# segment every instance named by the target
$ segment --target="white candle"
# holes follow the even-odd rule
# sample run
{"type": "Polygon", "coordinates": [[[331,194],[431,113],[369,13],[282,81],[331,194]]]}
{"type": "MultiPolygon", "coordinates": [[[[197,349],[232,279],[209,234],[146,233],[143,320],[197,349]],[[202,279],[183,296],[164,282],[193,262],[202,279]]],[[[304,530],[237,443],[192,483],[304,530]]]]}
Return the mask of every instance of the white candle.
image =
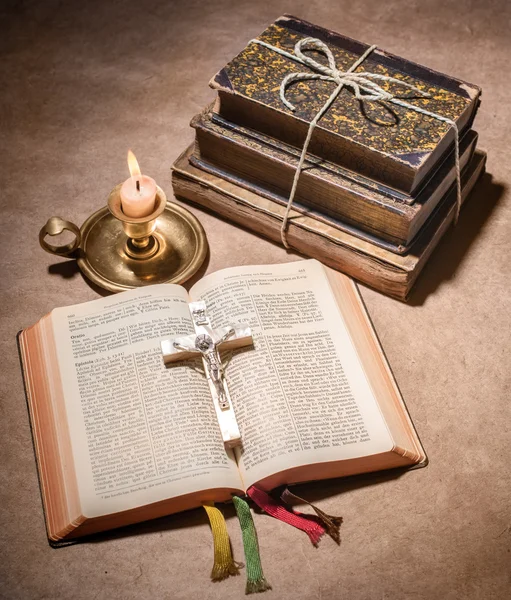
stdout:
{"type": "Polygon", "coordinates": [[[122,184],[120,192],[122,210],[126,216],[136,218],[146,217],[152,213],[155,207],[156,187],[155,181],[150,176],[142,175],[135,156],[130,149],[128,152],[128,164],[131,176],[122,184]]]}

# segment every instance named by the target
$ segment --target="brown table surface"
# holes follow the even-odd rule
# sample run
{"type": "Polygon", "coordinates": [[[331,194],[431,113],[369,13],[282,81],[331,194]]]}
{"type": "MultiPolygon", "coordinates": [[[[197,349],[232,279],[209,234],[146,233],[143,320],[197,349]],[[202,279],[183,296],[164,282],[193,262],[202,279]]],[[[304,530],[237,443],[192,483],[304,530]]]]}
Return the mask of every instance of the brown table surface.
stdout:
{"type": "MultiPolygon", "coordinates": [[[[328,512],[345,516],[340,549],[328,538],[315,550],[304,534],[261,514],[255,515],[265,573],[275,589],[267,597],[365,600],[502,599],[511,595],[511,517],[509,261],[510,100],[511,3],[506,1],[328,0],[321,2],[160,0],[75,2],[3,0],[0,9],[0,161],[2,289],[1,376],[0,597],[12,599],[242,598],[245,575],[214,585],[208,580],[212,561],[211,535],[204,513],[198,510],[107,536],[102,541],[54,550],[47,545],[29,427],[14,336],[56,306],[87,301],[98,296],[71,264],[41,251],[37,233],[48,217],[56,214],[79,223],[104,204],[111,188],[126,178],[126,149],[133,148],[145,170],[172,196],[169,166],[193,136],[188,120],[214,98],[208,79],[271,21],[287,11],[482,86],[484,99],[476,122],[481,147],[488,149],[488,173],[463,211],[458,227],[450,232],[432,258],[407,306],[362,287],[363,297],[430,459],[429,467],[397,477],[388,474],[302,486],[300,490],[328,512]]],[[[207,231],[211,250],[207,272],[231,265],[276,263],[296,259],[279,247],[193,208],[207,231]]],[[[236,557],[242,560],[241,538],[231,507],[225,509],[236,557]]]]}

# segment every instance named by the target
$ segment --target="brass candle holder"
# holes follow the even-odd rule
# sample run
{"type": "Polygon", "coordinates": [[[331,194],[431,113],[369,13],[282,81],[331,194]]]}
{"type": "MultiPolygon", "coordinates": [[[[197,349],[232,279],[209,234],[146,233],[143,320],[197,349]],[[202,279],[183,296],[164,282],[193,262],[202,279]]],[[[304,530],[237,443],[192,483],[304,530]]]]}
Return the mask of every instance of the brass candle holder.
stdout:
{"type": "Polygon", "coordinates": [[[51,217],[41,230],[39,236],[40,244],[45,251],[55,255],[76,258],[79,268],[93,283],[112,292],[116,292],[156,283],[182,283],[194,275],[203,263],[207,253],[208,246],[205,233],[200,223],[189,211],[177,204],[168,202],[164,191],[157,186],[154,211],[149,216],[138,218],[127,217],[122,210],[119,184],[111,192],[106,206],[93,214],[79,228],[73,223],[58,217],[51,217]],[[61,246],[53,246],[47,242],[46,237],[60,235],[66,230],[76,236],[72,242],[61,246]]]}

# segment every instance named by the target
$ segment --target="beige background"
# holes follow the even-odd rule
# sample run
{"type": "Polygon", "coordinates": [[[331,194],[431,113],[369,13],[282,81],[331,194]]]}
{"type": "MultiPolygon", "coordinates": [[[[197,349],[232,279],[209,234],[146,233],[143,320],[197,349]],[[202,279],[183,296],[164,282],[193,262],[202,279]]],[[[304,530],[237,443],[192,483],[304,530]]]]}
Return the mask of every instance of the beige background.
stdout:
{"type": "MultiPolygon", "coordinates": [[[[208,582],[213,550],[205,515],[199,510],[108,536],[103,541],[54,550],[47,546],[30,434],[14,336],[56,306],[89,300],[98,296],[71,264],[43,253],[37,242],[39,227],[54,213],[80,222],[103,205],[111,188],[126,178],[125,150],[132,146],[145,170],[171,195],[169,166],[192,137],[189,119],[214,97],[207,85],[209,78],[273,19],[287,11],[482,86],[483,103],[476,122],[481,147],[488,149],[488,176],[478,187],[454,231],[449,233],[425,271],[408,306],[362,287],[362,294],[431,461],[428,468],[397,477],[386,475],[303,486],[299,492],[318,501],[323,510],[345,516],[340,549],[327,538],[316,551],[305,535],[263,515],[255,515],[265,572],[275,589],[266,597],[362,600],[504,599],[511,593],[511,474],[509,388],[509,187],[510,3],[506,1],[344,0],[273,2],[170,0],[47,2],[2,0],[0,11],[0,163],[2,288],[1,373],[0,597],[12,599],[242,598],[245,575],[216,585],[208,582]]],[[[207,271],[238,264],[274,263],[293,259],[279,247],[194,209],[208,233],[211,249],[207,271]]],[[[242,559],[240,534],[231,508],[225,509],[237,559],[242,559]]]]}

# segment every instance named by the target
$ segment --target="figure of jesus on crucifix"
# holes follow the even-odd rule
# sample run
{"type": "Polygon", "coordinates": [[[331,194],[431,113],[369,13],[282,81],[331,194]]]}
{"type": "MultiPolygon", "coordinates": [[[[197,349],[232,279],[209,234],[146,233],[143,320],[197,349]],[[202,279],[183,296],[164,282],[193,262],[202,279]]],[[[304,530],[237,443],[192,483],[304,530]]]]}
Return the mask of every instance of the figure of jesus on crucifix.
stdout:
{"type": "MultiPolygon", "coordinates": [[[[223,410],[229,409],[229,405],[224,388],[224,367],[218,352],[218,347],[236,333],[233,327],[216,342],[207,334],[201,334],[196,336],[194,346],[196,350],[200,352],[206,364],[206,372],[216,389],[220,407],[223,410]]],[[[179,350],[186,351],[190,351],[190,348],[183,345],[179,340],[175,340],[173,346],[179,350]]]]}
{"type": "Polygon", "coordinates": [[[206,306],[204,302],[194,302],[189,305],[195,330],[194,334],[172,338],[161,342],[164,363],[169,364],[184,361],[201,355],[205,373],[210,389],[224,442],[227,447],[233,447],[242,442],[229,393],[224,376],[224,367],[218,350],[230,350],[243,347],[253,343],[250,327],[246,324],[240,324],[213,329],[206,311],[206,306]]]}

